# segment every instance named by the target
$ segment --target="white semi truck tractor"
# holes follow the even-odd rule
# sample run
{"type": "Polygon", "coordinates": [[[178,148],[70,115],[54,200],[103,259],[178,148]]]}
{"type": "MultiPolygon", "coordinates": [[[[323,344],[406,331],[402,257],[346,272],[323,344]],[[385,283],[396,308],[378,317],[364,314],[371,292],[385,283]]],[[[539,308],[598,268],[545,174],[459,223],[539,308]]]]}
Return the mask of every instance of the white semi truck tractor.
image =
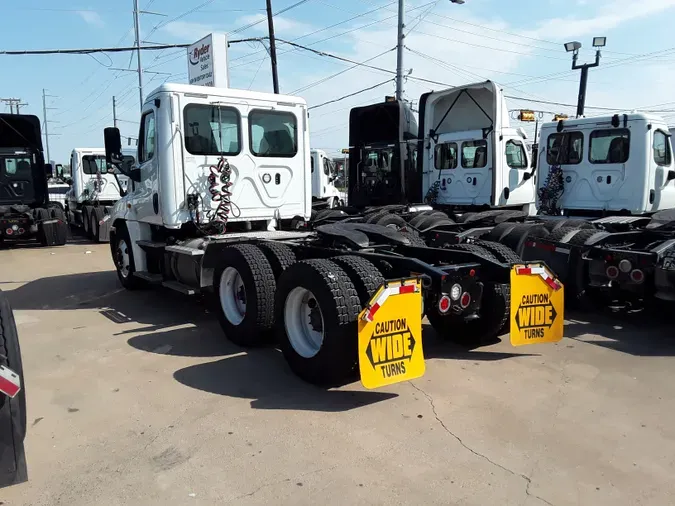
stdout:
{"type": "MultiPolygon", "coordinates": [[[[75,148],[71,155],[71,178],[67,181],[70,187],[66,195],[67,215],[70,226],[81,227],[87,237],[97,242],[107,242],[109,238],[109,226],[107,216],[115,202],[126,192],[128,184],[128,177],[118,173],[114,167],[106,163],[105,149],[101,148],[75,148]]],[[[124,150],[123,154],[127,162],[133,163],[135,152],[128,150],[124,150]]]]}
{"type": "Polygon", "coordinates": [[[337,175],[337,171],[334,161],[327,156],[325,151],[314,148],[311,152],[311,171],[313,207],[316,209],[333,208],[343,206],[345,202],[344,196],[335,185],[337,175]]]}

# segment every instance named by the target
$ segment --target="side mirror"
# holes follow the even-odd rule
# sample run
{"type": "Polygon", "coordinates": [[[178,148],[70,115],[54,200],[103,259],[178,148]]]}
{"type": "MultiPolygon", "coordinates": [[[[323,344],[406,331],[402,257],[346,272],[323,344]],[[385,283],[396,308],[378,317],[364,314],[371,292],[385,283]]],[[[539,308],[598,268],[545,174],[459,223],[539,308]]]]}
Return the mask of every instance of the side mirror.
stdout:
{"type": "Polygon", "coordinates": [[[672,170],[672,169],[668,171],[666,179],[668,181],[675,180],[675,170],[672,170]]]}
{"type": "Polygon", "coordinates": [[[114,127],[108,127],[104,129],[104,140],[106,156],[106,162],[109,164],[119,165],[123,161],[121,141],[121,138],[119,129],[114,127]]]}
{"type": "Polygon", "coordinates": [[[55,176],[54,175],[53,166],[49,163],[47,164],[45,164],[45,173],[47,178],[51,178],[55,176]]]}
{"type": "Polygon", "coordinates": [[[65,182],[70,186],[74,185],[73,184],[73,179],[71,178],[67,178],[65,182]]]}
{"type": "Polygon", "coordinates": [[[141,170],[137,168],[133,169],[129,169],[126,173],[132,181],[136,182],[140,182],[141,180],[141,170]]]}
{"type": "Polygon", "coordinates": [[[526,181],[527,181],[532,178],[532,173],[530,172],[526,172],[523,176],[523,180],[526,181]]]}

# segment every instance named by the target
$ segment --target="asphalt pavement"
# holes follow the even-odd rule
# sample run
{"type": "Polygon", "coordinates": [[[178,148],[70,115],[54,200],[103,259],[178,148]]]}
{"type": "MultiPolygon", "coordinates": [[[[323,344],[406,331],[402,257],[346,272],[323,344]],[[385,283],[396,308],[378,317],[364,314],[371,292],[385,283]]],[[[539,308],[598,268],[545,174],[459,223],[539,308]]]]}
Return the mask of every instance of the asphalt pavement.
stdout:
{"type": "Polygon", "coordinates": [[[13,303],[22,349],[28,405],[27,455],[29,482],[0,491],[3,505],[213,505],[217,504],[360,505],[675,505],[675,333],[665,317],[567,314],[566,336],[561,343],[513,348],[507,339],[472,352],[438,339],[431,328],[425,329],[426,376],[415,381],[368,392],[356,383],[326,391],[296,379],[275,348],[244,350],[226,341],[207,303],[161,289],[128,292],[122,289],[113,270],[109,247],[80,241],[61,248],[24,247],[0,250],[0,286],[13,303]]]}

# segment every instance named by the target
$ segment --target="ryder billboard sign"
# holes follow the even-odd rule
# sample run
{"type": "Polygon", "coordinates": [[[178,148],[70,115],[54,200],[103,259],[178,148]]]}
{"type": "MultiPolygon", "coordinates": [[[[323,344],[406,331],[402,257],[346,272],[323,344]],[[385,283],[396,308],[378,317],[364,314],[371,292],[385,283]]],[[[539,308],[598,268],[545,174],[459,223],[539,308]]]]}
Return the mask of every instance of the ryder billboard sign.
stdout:
{"type": "Polygon", "coordinates": [[[191,45],[188,49],[188,74],[189,84],[194,85],[218,87],[225,88],[229,87],[228,58],[228,44],[226,35],[219,33],[212,33],[191,45]]]}

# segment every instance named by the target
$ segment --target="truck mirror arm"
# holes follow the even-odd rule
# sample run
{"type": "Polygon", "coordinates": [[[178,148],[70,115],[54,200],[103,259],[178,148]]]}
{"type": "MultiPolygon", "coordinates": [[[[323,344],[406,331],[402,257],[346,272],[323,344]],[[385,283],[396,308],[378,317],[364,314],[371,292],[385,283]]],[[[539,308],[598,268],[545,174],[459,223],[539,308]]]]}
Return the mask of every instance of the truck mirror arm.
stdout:
{"type": "Polygon", "coordinates": [[[119,192],[121,197],[123,197],[127,195],[127,191],[123,189],[122,185],[117,173],[113,171],[113,176],[115,179],[117,183],[117,188],[119,192]]]}

